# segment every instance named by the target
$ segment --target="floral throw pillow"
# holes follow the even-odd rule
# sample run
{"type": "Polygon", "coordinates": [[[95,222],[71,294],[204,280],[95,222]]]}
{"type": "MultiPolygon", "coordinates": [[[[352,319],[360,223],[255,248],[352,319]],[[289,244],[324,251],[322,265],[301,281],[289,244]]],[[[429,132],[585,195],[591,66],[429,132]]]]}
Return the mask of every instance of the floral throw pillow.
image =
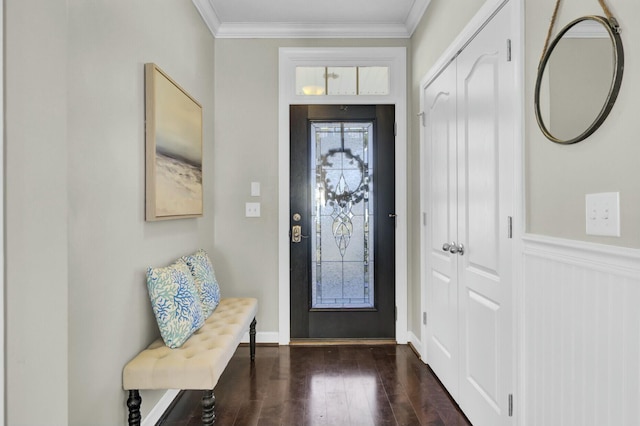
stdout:
{"type": "Polygon", "coordinates": [[[147,268],[147,286],[153,310],[163,339],[166,345],[171,348],[179,347],[198,329],[203,325],[205,319],[198,298],[198,294],[190,270],[182,259],[170,266],[161,268],[147,268]]]}
{"type": "Polygon", "coordinates": [[[216,280],[212,264],[207,254],[204,250],[200,249],[193,254],[183,258],[189,268],[194,279],[196,288],[198,292],[202,309],[206,319],[215,309],[220,301],[220,291],[218,282],[216,280]]]}

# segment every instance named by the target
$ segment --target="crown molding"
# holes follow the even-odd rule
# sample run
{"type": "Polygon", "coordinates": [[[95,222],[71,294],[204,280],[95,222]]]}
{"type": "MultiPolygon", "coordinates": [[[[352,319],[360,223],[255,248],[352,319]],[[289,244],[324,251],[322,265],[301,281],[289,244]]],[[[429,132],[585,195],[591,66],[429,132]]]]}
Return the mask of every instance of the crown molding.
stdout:
{"type": "Polygon", "coordinates": [[[391,24],[367,23],[353,23],[349,24],[339,23],[276,23],[254,22],[221,22],[221,21],[210,0],[191,0],[212,34],[216,38],[410,38],[426,10],[431,0],[415,0],[406,18],[405,23],[391,24]]]}
{"type": "Polygon", "coordinates": [[[218,29],[215,38],[409,38],[406,28],[403,24],[369,24],[295,23],[222,23],[218,29]]]}
{"type": "Polygon", "coordinates": [[[426,12],[431,0],[415,0],[405,20],[405,26],[410,38],[411,37],[426,12]]]}
{"type": "Polygon", "coordinates": [[[221,22],[212,4],[209,0],[192,0],[192,2],[200,14],[203,20],[207,26],[214,37],[217,37],[218,30],[221,26],[221,22]]]}

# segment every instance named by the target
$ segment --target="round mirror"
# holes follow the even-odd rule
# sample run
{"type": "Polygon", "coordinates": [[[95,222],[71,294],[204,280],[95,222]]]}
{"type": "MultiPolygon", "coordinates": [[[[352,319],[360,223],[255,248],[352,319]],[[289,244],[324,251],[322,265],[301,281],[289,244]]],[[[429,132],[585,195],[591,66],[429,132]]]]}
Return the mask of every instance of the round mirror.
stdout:
{"type": "Polygon", "coordinates": [[[539,66],[535,91],[535,108],[536,118],[541,129],[547,138],[556,143],[569,144],[578,142],[589,136],[604,122],[612,107],[619,91],[623,72],[624,58],[621,40],[618,32],[613,29],[607,19],[599,16],[587,16],[575,20],[566,26],[551,43],[539,66]]]}

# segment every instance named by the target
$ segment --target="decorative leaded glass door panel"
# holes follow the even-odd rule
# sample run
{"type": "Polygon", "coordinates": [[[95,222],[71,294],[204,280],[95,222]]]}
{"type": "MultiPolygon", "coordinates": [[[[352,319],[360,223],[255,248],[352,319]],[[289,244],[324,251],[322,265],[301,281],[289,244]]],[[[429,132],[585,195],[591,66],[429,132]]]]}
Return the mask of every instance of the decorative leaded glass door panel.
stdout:
{"type": "Polygon", "coordinates": [[[394,184],[394,106],[313,106],[291,106],[291,310],[292,314],[291,337],[296,338],[393,338],[395,333],[395,245],[394,184]]]}

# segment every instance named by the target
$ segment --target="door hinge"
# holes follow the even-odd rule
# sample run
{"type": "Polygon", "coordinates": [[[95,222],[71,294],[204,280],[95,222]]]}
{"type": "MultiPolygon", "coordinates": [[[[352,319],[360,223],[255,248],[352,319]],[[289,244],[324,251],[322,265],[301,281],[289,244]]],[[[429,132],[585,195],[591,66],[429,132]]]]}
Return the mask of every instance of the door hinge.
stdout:
{"type": "Polygon", "coordinates": [[[395,306],[394,309],[395,315],[394,313],[395,317],[395,321],[397,321],[398,317],[398,313],[397,306],[395,306]]]}
{"type": "Polygon", "coordinates": [[[510,216],[508,216],[508,238],[511,239],[513,238],[513,218],[510,216]]]}
{"type": "Polygon", "coordinates": [[[508,413],[509,417],[512,417],[513,415],[513,394],[509,394],[508,401],[508,413]]]}
{"type": "Polygon", "coordinates": [[[420,120],[422,127],[426,127],[426,116],[425,112],[421,112],[416,115],[420,118],[420,120]]]}
{"type": "Polygon", "coordinates": [[[423,312],[423,323],[426,327],[427,323],[427,313],[425,312],[423,312]]]}
{"type": "Polygon", "coordinates": [[[397,122],[394,122],[394,136],[397,136],[397,122]]]}
{"type": "Polygon", "coordinates": [[[507,39],[507,62],[511,62],[512,58],[512,49],[511,45],[512,45],[511,39],[507,39]]]}
{"type": "Polygon", "coordinates": [[[425,212],[423,212],[423,225],[426,226],[427,226],[427,213],[425,212]]]}

